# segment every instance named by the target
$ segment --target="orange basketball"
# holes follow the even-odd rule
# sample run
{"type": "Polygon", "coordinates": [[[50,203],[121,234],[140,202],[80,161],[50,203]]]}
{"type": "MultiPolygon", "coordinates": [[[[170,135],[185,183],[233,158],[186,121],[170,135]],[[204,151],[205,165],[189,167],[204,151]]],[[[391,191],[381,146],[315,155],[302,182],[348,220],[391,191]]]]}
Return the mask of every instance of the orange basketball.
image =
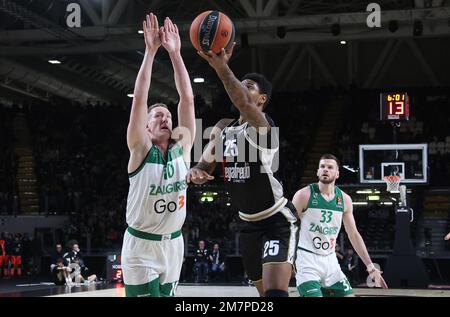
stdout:
{"type": "Polygon", "coordinates": [[[222,48],[228,49],[234,41],[235,33],[235,29],[233,23],[228,16],[218,11],[205,11],[196,17],[192,23],[190,29],[190,39],[196,50],[206,52],[210,50],[218,54],[222,48]]]}

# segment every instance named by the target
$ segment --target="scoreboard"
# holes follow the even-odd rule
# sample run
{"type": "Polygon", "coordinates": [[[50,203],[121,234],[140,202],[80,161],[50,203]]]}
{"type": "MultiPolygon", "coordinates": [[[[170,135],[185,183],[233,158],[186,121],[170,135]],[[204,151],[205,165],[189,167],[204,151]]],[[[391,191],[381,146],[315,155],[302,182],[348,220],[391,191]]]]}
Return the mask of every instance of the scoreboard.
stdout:
{"type": "Polygon", "coordinates": [[[121,264],[121,255],[119,254],[108,254],[106,260],[106,277],[107,281],[110,281],[119,282],[123,281],[122,271],[121,264]]]}
{"type": "Polygon", "coordinates": [[[392,93],[380,93],[380,121],[405,121],[409,120],[410,109],[409,98],[407,93],[403,92],[396,92],[392,93]]]}

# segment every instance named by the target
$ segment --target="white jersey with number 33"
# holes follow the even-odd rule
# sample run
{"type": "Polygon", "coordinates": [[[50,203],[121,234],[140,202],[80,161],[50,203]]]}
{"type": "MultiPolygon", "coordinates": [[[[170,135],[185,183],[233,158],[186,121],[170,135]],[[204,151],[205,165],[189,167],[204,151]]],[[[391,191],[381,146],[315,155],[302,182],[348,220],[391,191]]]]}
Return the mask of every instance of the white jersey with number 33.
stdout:
{"type": "Polygon", "coordinates": [[[336,186],[335,189],[335,196],[331,201],[327,201],[320,193],[317,183],[309,185],[311,192],[307,207],[303,213],[301,219],[301,225],[299,243],[299,248],[320,255],[328,255],[334,253],[337,237],[341,228],[342,221],[342,217],[344,210],[344,199],[342,191],[336,186]]]}

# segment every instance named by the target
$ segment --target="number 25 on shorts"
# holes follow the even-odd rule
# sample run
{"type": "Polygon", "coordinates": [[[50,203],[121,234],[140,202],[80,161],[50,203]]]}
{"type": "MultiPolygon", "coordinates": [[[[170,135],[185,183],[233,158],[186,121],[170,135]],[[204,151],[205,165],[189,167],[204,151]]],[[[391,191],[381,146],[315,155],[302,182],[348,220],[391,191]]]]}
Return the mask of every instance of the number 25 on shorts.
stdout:
{"type": "Polygon", "coordinates": [[[279,240],[269,240],[271,241],[266,241],[264,245],[264,249],[263,258],[267,257],[268,255],[273,256],[274,256],[278,255],[279,251],[279,240]]]}

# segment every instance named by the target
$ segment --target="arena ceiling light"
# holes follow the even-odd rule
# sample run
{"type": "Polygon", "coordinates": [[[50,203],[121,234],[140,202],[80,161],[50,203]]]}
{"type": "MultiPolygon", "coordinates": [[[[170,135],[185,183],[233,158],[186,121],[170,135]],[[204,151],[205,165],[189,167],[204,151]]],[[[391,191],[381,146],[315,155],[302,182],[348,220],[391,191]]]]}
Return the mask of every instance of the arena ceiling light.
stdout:
{"type": "Polygon", "coordinates": [[[142,30],[138,30],[138,34],[143,34],[145,32],[142,30]]]}
{"type": "Polygon", "coordinates": [[[380,194],[380,191],[378,190],[366,189],[362,189],[364,190],[357,190],[356,193],[359,194],[380,194]]]}
{"type": "Polygon", "coordinates": [[[195,77],[193,80],[194,83],[204,83],[205,81],[206,80],[202,77],[195,77]]]}
{"type": "Polygon", "coordinates": [[[51,64],[61,64],[61,61],[54,59],[53,60],[49,60],[47,61],[51,64]]]}
{"type": "Polygon", "coordinates": [[[134,98],[134,94],[133,93],[129,93],[128,95],[127,93],[127,97],[134,98]]]}
{"type": "Polygon", "coordinates": [[[219,194],[216,192],[210,192],[206,191],[208,192],[204,192],[203,191],[202,196],[216,196],[219,194]]]}
{"type": "Polygon", "coordinates": [[[341,40],[340,43],[341,45],[345,45],[347,42],[345,40],[341,40]]]}
{"type": "Polygon", "coordinates": [[[358,171],[358,170],[353,168],[348,165],[343,165],[343,169],[344,168],[350,171],[350,172],[357,173],[358,171]]]}

